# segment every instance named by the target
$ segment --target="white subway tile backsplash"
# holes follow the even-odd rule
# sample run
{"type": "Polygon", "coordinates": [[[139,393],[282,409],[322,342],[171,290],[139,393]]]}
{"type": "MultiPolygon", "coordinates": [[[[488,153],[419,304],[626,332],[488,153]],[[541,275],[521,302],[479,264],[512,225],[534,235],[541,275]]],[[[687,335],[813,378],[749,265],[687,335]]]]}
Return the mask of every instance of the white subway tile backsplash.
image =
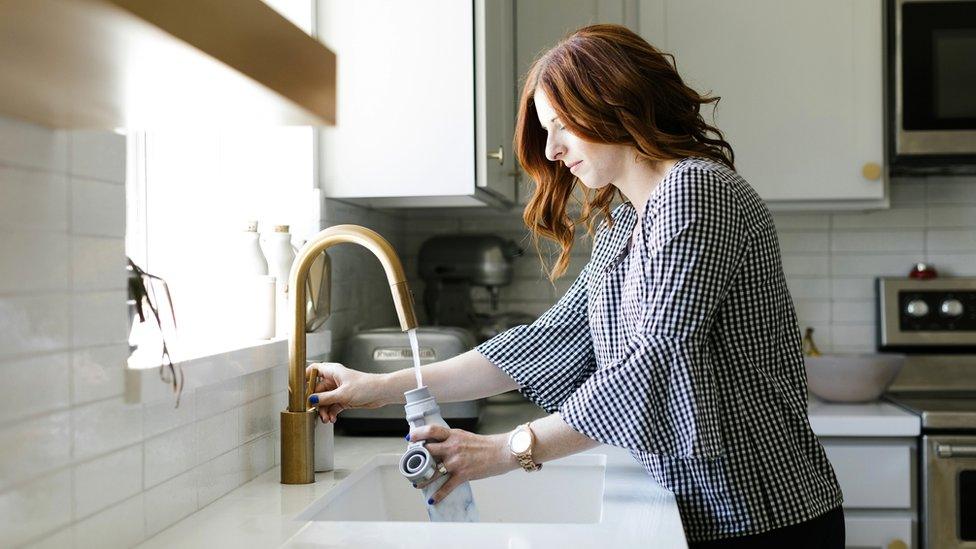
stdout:
{"type": "Polygon", "coordinates": [[[958,230],[936,229],[931,229],[927,231],[926,240],[926,250],[932,252],[976,252],[976,231],[969,229],[958,230]]]}
{"type": "Polygon", "coordinates": [[[197,486],[197,507],[204,507],[248,480],[245,476],[243,458],[243,448],[236,447],[231,450],[201,465],[194,470],[196,477],[195,482],[197,486]]]}
{"type": "Polygon", "coordinates": [[[70,397],[70,384],[62,382],[52,383],[52,380],[64,380],[70,372],[70,355],[66,352],[40,355],[14,360],[0,361],[0,379],[6,380],[0,384],[0,424],[45,412],[52,412],[68,406],[70,397]]]}
{"type": "Polygon", "coordinates": [[[808,277],[828,275],[830,270],[830,256],[826,255],[786,255],[784,254],[781,259],[784,271],[787,276],[801,276],[808,277]]]}
{"type": "Polygon", "coordinates": [[[787,280],[790,293],[793,299],[829,299],[830,295],[830,290],[829,279],[825,278],[792,278],[787,280]]]}
{"type": "Polygon", "coordinates": [[[192,423],[196,418],[196,392],[185,388],[180,398],[179,407],[176,407],[174,396],[168,395],[164,398],[143,404],[143,423],[144,435],[147,439],[170,430],[192,423]]]}
{"type": "Polygon", "coordinates": [[[127,345],[112,345],[114,346],[96,347],[77,350],[72,353],[72,404],[80,404],[122,395],[124,391],[124,371],[126,367],[126,360],[129,354],[129,349],[127,345]]]}
{"type": "Polygon", "coordinates": [[[928,227],[942,228],[965,227],[976,227],[976,205],[964,206],[947,206],[933,205],[928,207],[927,222],[928,227]]]}
{"type": "MultiPolygon", "coordinates": [[[[45,416],[28,419],[0,427],[0,448],[4,449],[0,454],[0,491],[13,485],[24,482],[36,476],[61,467],[69,462],[71,457],[71,425],[69,412],[56,412],[45,416]]],[[[43,400],[43,392],[34,396],[43,400]]]]}
{"type": "Polygon", "coordinates": [[[76,130],[69,133],[70,145],[70,173],[76,176],[121,184],[125,183],[126,153],[126,136],[109,131],[94,131],[76,130]]]}
{"type": "Polygon", "coordinates": [[[818,229],[827,230],[830,225],[830,214],[812,213],[773,212],[774,223],[777,231],[797,229],[801,230],[806,229],[818,229]]]}
{"type": "Polygon", "coordinates": [[[127,294],[125,290],[75,294],[72,300],[72,336],[73,344],[77,347],[115,344],[127,342],[128,338],[128,317],[127,294]]]}
{"type": "Polygon", "coordinates": [[[785,253],[802,253],[806,252],[819,253],[824,253],[828,251],[828,247],[829,233],[823,231],[815,232],[789,232],[783,231],[778,234],[781,250],[785,253]]]}
{"type": "Polygon", "coordinates": [[[927,253],[925,260],[936,268],[941,276],[976,276],[976,253],[965,254],[961,253],[927,253]]]}
{"type": "Polygon", "coordinates": [[[150,488],[191,469],[200,463],[197,451],[197,429],[195,424],[188,424],[168,431],[159,436],[146,440],[144,444],[144,488],[150,488]]]}
{"type": "Polygon", "coordinates": [[[921,252],[917,254],[881,254],[873,255],[861,253],[834,254],[832,258],[832,276],[905,276],[916,262],[921,260],[921,252]]]}
{"type": "Polygon", "coordinates": [[[834,231],[831,237],[831,252],[859,252],[868,253],[891,252],[921,252],[923,248],[923,231],[889,231],[864,231],[858,232],[834,231]]]}
{"type": "Polygon", "coordinates": [[[127,446],[135,443],[142,439],[142,417],[140,405],[125,403],[122,398],[113,398],[107,400],[75,407],[72,411],[73,417],[74,458],[84,459],[127,446]]]}
{"type": "Polygon", "coordinates": [[[833,230],[856,229],[878,229],[882,228],[899,229],[911,228],[915,227],[920,228],[925,226],[926,210],[922,206],[913,208],[896,208],[863,212],[838,213],[832,214],[832,226],[833,230]]]}
{"type": "Polygon", "coordinates": [[[4,167],[0,164],[0,228],[9,229],[52,232],[65,232],[68,227],[68,178],[62,174],[4,167]]]}
{"type": "Polygon", "coordinates": [[[875,322],[875,302],[872,300],[845,300],[832,302],[831,320],[835,323],[852,323],[875,322]]]}
{"type": "Polygon", "coordinates": [[[274,466],[275,446],[276,443],[275,432],[256,439],[241,446],[242,469],[245,481],[250,480],[270,469],[274,466]]]}
{"type": "Polygon", "coordinates": [[[243,378],[239,377],[228,381],[202,387],[196,390],[197,412],[196,419],[204,419],[212,417],[237,407],[243,403],[243,378]]]}
{"type": "Polygon", "coordinates": [[[188,471],[146,491],[143,495],[145,507],[146,523],[146,535],[152,536],[167,528],[198,509],[197,504],[197,476],[195,471],[188,471]]]}
{"type": "Polygon", "coordinates": [[[49,233],[5,232],[0,234],[0,274],[0,293],[11,293],[47,291],[68,291],[69,238],[66,234],[49,233]]]}
{"type": "Polygon", "coordinates": [[[72,179],[71,184],[71,233],[75,235],[84,235],[123,238],[125,220],[124,187],[115,184],[83,179],[72,179]]]}
{"type": "Polygon", "coordinates": [[[271,394],[243,405],[241,408],[241,437],[239,443],[244,443],[253,439],[271,432],[276,427],[278,418],[277,412],[281,411],[275,407],[274,397],[271,394]]]}
{"type": "Polygon", "coordinates": [[[65,294],[50,294],[50,295],[16,297],[0,297],[0,360],[18,356],[66,349],[70,342],[69,296],[65,294]]]}
{"type": "Polygon", "coordinates": [[[21,485],[14,489],[0,492],[0,547],[16,547],[71,523],[70,503],[65,499],[71,485],[71,475],[69,470],[65,469],[43,477],[32,482],[21,485]]]}
{"type": "Polygon", "coordinates": [[[74,547],[97,547],[101,549],[120,549],[129,548],[144,540],[146,535],[144,518],[146,514],[143,501],[143,494],[139,494],[77,523],[72,527],[74,547]]]}
{"type": "Polygon", "coordinates": [[[124,449],[78,465],[73,468],[74,516],[76,520],[93,514],[113,504],[142,492],[143,452],[141,443],[124,449]]]}
{"type": "Polygon", "coordinates": [[[23,121],[0,117],[0,164],[26,167],[49,171],[65,172],[67,164],[67,134],[63,131],[53,131],[44,127],[23,121]]]}
{"type": "Polygon", "coordinates": [[[875,288],[875,278],[871,277],[843,278],[836,277],[831,279],[831,291],[833,299],[859,299],[861,300],[874,299],[876,291],[875,288]]]}
{"type": "Polygon", "coordinates": [[[195,423],[197,430],[197,463],[208,461],[240,445],[240,409],[236,407],[228,411],[209,418],[202,419],[195,423]]]}
{"type": "Polygon", "coordinates": [[[807,323],[830,323],[830,302],[825,300],[817,300],[795,299],[794,304],[798,320],[807,323]]]}
{"type": "Polygon", "coordinates": [[[127,273],[125,269],[125,259],[124,238],[105,238],[74,236],[71,240],[71,268],[73,289],[77,291],[90,291],[126,289],[127,273]]]}
{"type": "Polygon", "coordinates": [[[852,349],[873,349],[875,344],[876,334],[876,326],[872,323],[866,324],[846,324],[842,326],[836,326],[833,335],[833,344],[834,348],[842,347],[852,349]]]}

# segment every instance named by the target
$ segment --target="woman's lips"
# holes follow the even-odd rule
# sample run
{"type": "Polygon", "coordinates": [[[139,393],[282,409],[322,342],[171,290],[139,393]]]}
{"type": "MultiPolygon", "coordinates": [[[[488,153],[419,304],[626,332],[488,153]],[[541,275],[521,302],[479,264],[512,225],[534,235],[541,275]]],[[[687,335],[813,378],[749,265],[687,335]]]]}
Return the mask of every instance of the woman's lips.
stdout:
{"type": "Polygon", "coordinates": [[[569,168],[572,174],[574,171],[582,162],[583,161],[578,161],[570,166],[569,168]]]}

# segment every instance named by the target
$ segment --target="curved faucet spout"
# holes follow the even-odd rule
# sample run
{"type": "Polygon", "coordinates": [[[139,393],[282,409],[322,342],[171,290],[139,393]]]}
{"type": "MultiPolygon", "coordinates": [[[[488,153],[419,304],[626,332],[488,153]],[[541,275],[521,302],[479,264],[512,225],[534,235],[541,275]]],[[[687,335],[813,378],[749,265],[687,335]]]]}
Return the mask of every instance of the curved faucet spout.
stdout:
{"type": "Polygon", "coordinates": [[[288,409],[282,412],[281,438],[282,444],[281,468],[282,482],[288,484],[302,484],[314,482],[312,455],[312,430],[314,426],[315,411],[308,409],[305,373],[306,363],[306,284],[311,266],[320,253],[337,244],[344,243],[354,243],[367,248],[380,260],[389,282],[401,328],[406,331],[417,327],[413,300],[402,265],[390,243],[376,232],[361,226],[348,224],[334,226],[320,232],[307,242],[299,252],[289,275],[289,307],[293,314],[293,322],[289,339],[289,384],[288,409]]]}

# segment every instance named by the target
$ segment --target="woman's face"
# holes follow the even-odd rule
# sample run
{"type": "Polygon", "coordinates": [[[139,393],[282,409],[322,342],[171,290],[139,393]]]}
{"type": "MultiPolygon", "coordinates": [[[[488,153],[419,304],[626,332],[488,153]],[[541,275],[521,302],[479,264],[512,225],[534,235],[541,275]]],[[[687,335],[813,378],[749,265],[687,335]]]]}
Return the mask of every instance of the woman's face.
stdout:
{"type": "Polygon", "coordinates": [[[578,179],[586,186],[593,189],[599,189],[611,184],[622,174],[628,158],[628,146],[598,143],[586,141],[570,132],[564,125],[564,121],[558,118],[542,89],[537,89],[534,94],[535,107],[541,125],[547,133],[545,156],[552,162],[563,162],[578,179]]]}

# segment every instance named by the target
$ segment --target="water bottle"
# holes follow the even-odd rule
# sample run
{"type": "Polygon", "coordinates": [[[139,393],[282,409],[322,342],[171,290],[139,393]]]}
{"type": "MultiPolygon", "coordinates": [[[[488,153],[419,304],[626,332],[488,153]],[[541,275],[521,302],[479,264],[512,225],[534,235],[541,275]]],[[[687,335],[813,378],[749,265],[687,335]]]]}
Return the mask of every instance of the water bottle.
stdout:
{"type": "MultiPolygon", "coordinates": [[[[478,522],[478,515],[469,481],[458,486],[442,500],[432,505],[426,505],[431,522],[478,522]]],[[[406,419],[412,428],[430,424],[436,424],[449,427],[441,415],[439,407],[426,386],[403,393],[406,398],[406,419]]],[[[425,447],[425,441],[409,444],[399,463],[399,472],[414,484],[423,482],[433,477],[436,471],[437,463],[425,447]]],[[[425,504],[449,478],[449,474],[442,476],[422,489],[425,504]]]]}

